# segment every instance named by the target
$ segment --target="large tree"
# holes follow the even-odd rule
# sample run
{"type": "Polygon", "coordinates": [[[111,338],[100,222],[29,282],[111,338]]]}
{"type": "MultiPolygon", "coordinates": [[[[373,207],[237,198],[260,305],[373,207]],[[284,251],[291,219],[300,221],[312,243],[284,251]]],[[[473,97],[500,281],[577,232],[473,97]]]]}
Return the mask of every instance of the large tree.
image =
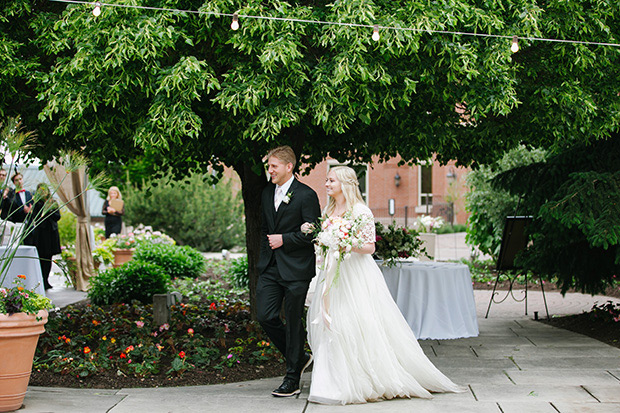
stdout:
{"type": "MultiPolygon", "coordinates": [[[[399,153],[406,162],[429,158],[435,152],[441,161],[456,159],[462,164],[488,163],[518,144],[554,149],[603,137],[618,127],[620,109],[619,48],[521,39],[519,53],[510,53],[510,39],[433,33],[428,30],[438,30],[610,42],[618,40],[620,8],[618,2],[597,0],[459,0],[436,2],[350,0],[330,3],[310,1],[280,2],[213,0],[115,0],[119,4],[198,10],[204,14],[121,8],[103,5],[100,17],[92,16],[90,6],[68,4],[61,12],[50,6],[18,12],[24,30],[14,31],[11,19],[0,19],[1,41],[21,66],[9,73],[0,72],[0,91],[23,80],[30,88],[1,101],[0,114],[21,112],[45,144],[37,153],[45,159],[61,148],[81,148],[101,169],[146,155],[154,167],[182,174],[189,169],[231,165],[241,177],[246,210],[251,289],[255,286],[259,231],[259,194],[266,184],[261,156],[275,144],[290,144],[309,166],[327,157],[365,161],[375,154],[385,159],[399,153]],[[210,12],[396,27],[416,30],[380,30],[380,42],[371,41],[371,28],[240,17],[241,29],[232,32],[229,19],[210,12]]],[[[2,7],[5,15],[27,0],[7,0],[2,7]]]]}

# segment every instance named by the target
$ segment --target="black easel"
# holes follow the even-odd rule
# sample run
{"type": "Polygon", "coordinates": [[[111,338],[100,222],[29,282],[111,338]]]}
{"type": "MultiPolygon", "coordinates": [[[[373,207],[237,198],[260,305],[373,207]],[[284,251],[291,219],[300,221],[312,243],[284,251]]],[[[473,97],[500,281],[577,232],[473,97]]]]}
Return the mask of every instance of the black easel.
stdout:
{"type": "MultiPolygon", "coordinates": [[[[528,273],[525,274],[525,293],[523,298],[517,299],[514,294],[513,285],[518,275],[516,275],[510,279],[509,289],[505,296],[500,300],[495,300],[495,296],[500,293],[496,291],[501,272],[507,270],[516,268],[514,261],[517,254],[527,246],[527,237],[525,233],[525,229],[533,217],[531,216],[507,216],[504,228],[500,250],[496,269],[497,275],[491,298],[488,307],[485,317],[487,319],[491,305],[494,302],[498,304],[504,302],[510,295],[517,302],[525,301],[525,315],[527,315],[527,305],[528,273]]],[[[538,276],[543,296],[547,318],[550,318],[548,310],[544,288],[541,277],[538,276]]]]}

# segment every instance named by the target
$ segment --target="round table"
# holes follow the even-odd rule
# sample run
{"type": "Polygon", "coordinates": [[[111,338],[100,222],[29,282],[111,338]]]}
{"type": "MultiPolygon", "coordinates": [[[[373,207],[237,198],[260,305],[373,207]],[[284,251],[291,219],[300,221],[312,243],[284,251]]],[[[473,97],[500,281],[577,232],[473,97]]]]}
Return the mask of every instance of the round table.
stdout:
{"type": "Polygon", "coordinates": [[[392,267],[380,266],[389,290],[415,335],[419,339],[452,339],[478,336],[479,332],[478,327],[471,275],[467,266],[463,264],[436,262],[401,262],[392,267]]]}
{"type": "MultiPolygon", "coordinates": [[[[2,287],[9,288],[15,287],[14,281],[20,273],[27,276],[23,282],[26,288],[46,297],[44,287],[38,253],[35,246],[26,246],[20,245],[7,269],[5,278],[2,283],[2,287]]],[[[4,260],[9,258],[11,251],[7,249],[7,246],[0,246],[0,259],[4,260]]]]}

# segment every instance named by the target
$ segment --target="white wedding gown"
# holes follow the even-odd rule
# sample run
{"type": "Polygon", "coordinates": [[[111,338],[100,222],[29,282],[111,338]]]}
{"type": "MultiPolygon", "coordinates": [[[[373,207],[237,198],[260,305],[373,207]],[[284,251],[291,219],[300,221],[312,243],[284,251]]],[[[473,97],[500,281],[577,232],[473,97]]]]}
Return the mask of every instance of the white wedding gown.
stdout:
{"type": "MultiPolygon", "coordinates": [[[[348,404],[400,397],[432,398],[431,392],[459,392],[464,390],[441,373],[424,354],[413,333],[390,294],[381,272],[370,254],[353,253],[341,263],[338,282],[332,283],[335,271],[335,265],[328,271],[321,270],[318,274],[314,292],[307,319],[309,341],[314,359],[309,401],[326,404],[348,404]]],[[[372,222],[363,230],[363,237],[370,242],[375,242],[375,229],[372,222]]],[[[361,204],[356,204],[352,214],[372,214],[369,208],[361,204]]]]}

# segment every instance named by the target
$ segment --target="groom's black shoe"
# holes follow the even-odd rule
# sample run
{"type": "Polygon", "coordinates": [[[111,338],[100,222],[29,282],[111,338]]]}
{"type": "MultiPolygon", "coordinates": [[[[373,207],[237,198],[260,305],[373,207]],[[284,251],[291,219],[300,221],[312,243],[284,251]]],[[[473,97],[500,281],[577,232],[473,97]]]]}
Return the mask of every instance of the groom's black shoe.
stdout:
{"type": "Polygon", "coordinates": [[[303,375],[304,372],[310,365],[313,361],[313,357],[312,354],[306,353],[303,355],[305,356],[304,360],[304,364],[300,374],[300,376],[303,375]]]}
{"type": "Polygon", "coordinates": [[[272,393],[273,396],[278,397],[288,397],[300,394],[299,382],[288,378],[285,378],[283,382],[279,388],[275,389],[272,393]]]}

